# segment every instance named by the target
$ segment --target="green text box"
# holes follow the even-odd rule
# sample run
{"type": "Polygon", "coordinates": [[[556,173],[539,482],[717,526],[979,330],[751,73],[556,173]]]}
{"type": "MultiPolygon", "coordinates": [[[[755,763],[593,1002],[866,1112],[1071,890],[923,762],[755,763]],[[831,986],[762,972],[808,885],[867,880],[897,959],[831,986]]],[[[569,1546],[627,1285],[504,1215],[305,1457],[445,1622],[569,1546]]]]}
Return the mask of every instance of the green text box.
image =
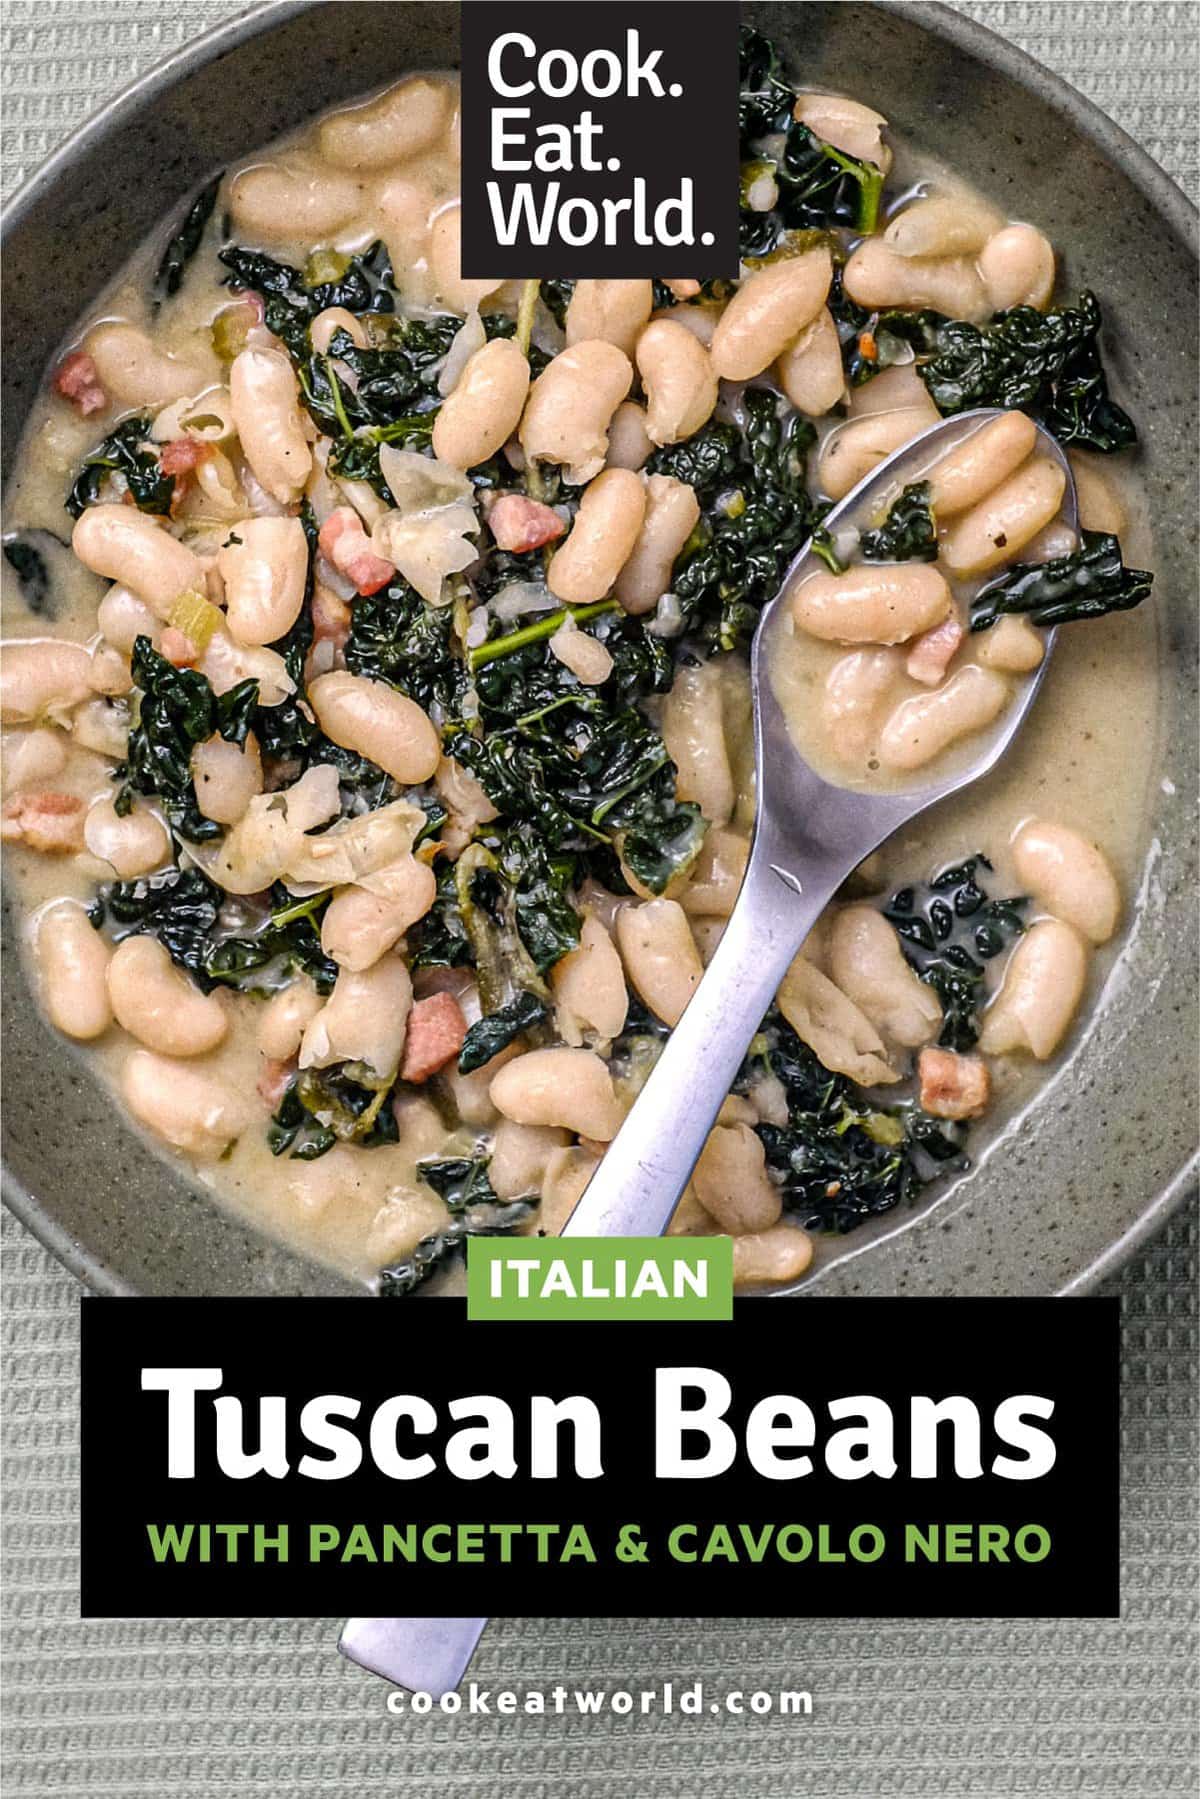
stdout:
{"type": "Polygon", "coordinates": [[[718,1320],[732,1318],[732,1240],[728,1238],[489,1238],[475,1235],[467,1241],[468,1318],[484,1320],[541,1319],[644,1319],[718,1320]]]}

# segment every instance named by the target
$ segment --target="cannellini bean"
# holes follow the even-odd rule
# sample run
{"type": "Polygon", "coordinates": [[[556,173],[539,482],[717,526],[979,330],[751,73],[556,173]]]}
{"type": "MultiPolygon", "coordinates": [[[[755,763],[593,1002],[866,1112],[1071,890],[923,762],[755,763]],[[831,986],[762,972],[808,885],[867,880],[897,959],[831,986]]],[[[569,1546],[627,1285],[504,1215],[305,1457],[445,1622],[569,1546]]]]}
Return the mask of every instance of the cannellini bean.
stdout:
{"type": "Polygon", "coordinates": [[[623,401],[615,410],[609,428],[607,466],[640,470],[653,452],[655,446],[648,433],[645,409],[635,401],[623,401]]]}
{"type": "Polygon", "coordinates": [[[151,936],[135,935],[127,938],[114,950],[107,972],[109,998],[116,1021],[149,1049],[168,1057],[188,1057],[205,1054],[220,1045],[227,1033],[229,1020],[224,1006],[216,994],[203,994],[172,961],[164,945],[151,936]]]}
{"type": "Polygon", "coordinates": [[[132,690],[132,676],[128,660],[116,650],[108,646],[97,645],[91,651],[91,665],[90,684],[96,694],[109,698],[121,698],[132,690]]]}
{"type": "Polygon", "coordinates": [[[453,99],[451,87],[416,76],[397,85],[367,104],[334,113],[324,119],[318,133],[321,156],[335,167],[356,171],[381,169],[433,147],[448,127],[453,99]]]}
{"type": "Polygon", "coordinates": [[[885,916],[870,905],[851,905],[836,912],[829,935],[830,975],[836,985],[856,1004],[885,1038],[907,1049],[930,1041],[941,1028],[942,1010],[934,989],[919,978],[903,956],[899,936],[885,916]]]}
{"type": "Polygon", "coordinates": [[[1079,523],[1083,529],[1111,534],[1119,537],[1125,530],[1127,522],[1126,511],[1116,487],[1106,472],[1102,471],[1094,459],[1081,452],[1073,451],[1068,455],[1076,487],[1079,523]]]}
{"type": "Polygon", "coordinates": [[[607,930],[598,918],[591,916],[584,920],[578,946],[560,959],[551,970],[550,980],[560,1017],[569,1026],[584,1027],[606,1042],[616,1038],[624,1027],[628,1005],[628,997],[621,959],[607,930]]]}
{"type": "Polygon", "coordinates": [[[992,311],[1003,311],[1018,306],[1031,306],[1042,310],[1048,305],[1054,286],[1056,267],[1053,247],[1043,233],[1029,224],[1013,224],[995,233],[988,241],[979,255],[978,264],[992,311]]]}
{"type": "Polygon", "coordinates": [[[822,246],[759,268],[744,280],[723,313],[715,331],[710,353],[713,369],[724,380],[745,380],[761,373],[812,323],[825,303],[832,277],[832,261],[828,249],[822,246]]]}
{"type": "Polygon", "coordinates": [[[944,686],[902,702],[885,724],[878,740],[881,764],[894,771],[908,771],[922,767],[960,739],[980,731],[997,717],[1009,699],[1009,684],[999,673],[970,663],[957,672],[944,686]]]}
{"type": "Polygon", "coordinates": [[[673,444],[692,435],[709,419],[717,403],[718,385],[710,354],[692,333],[672,319],[664,318],[647,325],[636,342],[636,362],[647,400],[646,430],[656,445],[673,444]]]}
{"type": "Polygon", "coordinates": [[[72,739],[77,746],[114,760],[121,760],[126,753],[130,723],[128,707],[122,703],[111,703],[103,699],[93,699],[77,708],[72,717],[70,727],[72,739]]]}
{"type": "Polygon", "coordinates": [[[695,1197],[722,1230],[736,1236],[767,1230],[778,1222],[782,1211],[782,1195],[767,1173],[764,1146],[748,1123],[719,1125],[710,1133],[692,1176],[695,1197]]]}
{"type": "Polygon", "coordinates": [[[792,1224],[780,1223],[765,1231],[733,1237],[733,1275],[735,1288],[776,1284],[798,1279],[810,1266],[813,1254],[812,1239],[803,1231],[792,1224]]]}
{"type": "Polygon", "coordinates": [[[628,280],[584,279],[576,282],[565,314],[565,332],[567,345],[589,340],[601,340],[613,344],[631,358],[634,353],[634,347],[651,314],[653,303],[653,284],[649,279],[628,280]]]}
{"type": "Polygon", "coordinates": [[[1009,561],[1045,527],[1060,509],[1067,479],[1058,463],[1039,457],[1030,460],[962,516],[947,530],[942,545],[942,557],[951,573],[959,577],[982,573],[1009,561]]]}
{"type": "Polygon", "coordinates": [[[634,615],[650,612],[671,585],[673,567],[699,520],[701,510],[692,488],[674,477],[655,474],[645,479],[645,516],[635,544],[618,577],[614,592],[624,612],[634,615]]]}
{"type": "Polygon", "coordinates": [[[436,458],[464,470],[487,460],[499,450],[518,428],[529,388],[529,364],[515,341],[497,337],[470,356],[452,392],[446,397],[433,426],[432,445],[436,458]]]}
{"type": "Polygon", "coordinates": [[[666,1235],[671,1237],[710,1236],[715,1235],[715,1221],[704,1209],[696,1195],[693,1185],[689,1183],[681,1196],[667,1227],[666,1235]]]}
{"type": "Polygon", "coordinates": [[[883,241],[895,254],[909,258],[935,258],[977,254],[996,231],[999,221],[996,213],[968,196],[943,194],[917,198],[892,218],[883,234],[883,241]]]}
{"type": "Polygon", "coordinates": [[[435,727],[419,705],[387,684],[337,670],[311,681],[307,695],[322,729],[336,743],[366,757],[404,786],[422,783],[433,775],[440,759],[440,741],[435,727]]]}
{"type": "Polygon", "coordinates": [[[490,1095],[490,1085],[498,1071],[522,1053],[520,1045],[512,1042],[482,1067],[465,1075],[459,1073],[456,1061],[452,1061],[439,1072],[438,1079],[446,1087],[459,1119],[465,1125],[483,1127],[492,1125],[498,1116],[490,1095]]]}
{"type": "Polygon", "coordinates": [[[193,748],[190,761],[191,773],[198,809],[204,817],[225,825],[235,825],[244,815],[252,799],[263,791],[264,781],[260,749],[254,734],[249,732],[243,745],[230,742],[215,734],[193,748]]]}
{"type": "Polygon", "coordinates": [[[43,785],[54,780],[66,767],[67,753],[62,734],[51,728],[17,730],[3,739],[2,775],[4,795],[15,793],[25,787],[43,785]]]}
{"type": "Polygon", "coordinates": [[[822,569],[803,581],[793,594],[792,611],[796,625],[810,635],[832,642],[892,645],[912,639],[942,622],[951,612],[952,598],[945,579],[934,565],[912,561],[904,563],[858,564],[837,575],[822,569]]]}
{"type": "Polygon", "coordinates": [[[988,317],[992,309],[973,258],[958,256],[933,259],[920,259],[898,254],[878,236],[863,241],[846,262],[843,279],[846,293],[859,305],[872,310],[893,307],[929,307],[953,317],[978,322],[988,317]]]}
{"type": "Polygon", "coordinates": [[[837,328],[827,307],[823,307],[816,317],[781,354],[776,365],[776,379],[792,405],[812,417],[822,417],[843,398],[845,387],[845,376],[837,328]]]}
{"type": "Polygon", "coordinates": [[[432,905],[436,896],[436,878],[432,869],[409,854],[371,875],[371,887],[352,885],[341,888],[326,908],[321,922],[321,942],[324,953],[343,967],[359,973],[373,966],[432,905]]]}
{"type": "Polygon", "coordinates": [[[299,1054],[300,1068],[323,1067],[342,1061],[363,1062],[379,1079],[390,1080],[399,1068],[412,1002],[412,984],[408,970],[400,957],[388,955],[364,971],[340,970],[331,996],[305,1028],[299,1054]]]}
{"type": "Polygon", "coordinates": [[[1018,829],[1012,845],[1014,864],[1020,884],[1061,921],[1073,926],[1095,945],[1108,941],[1118,926],[1121,906],[1119,887],[1108,861],[1096,845],[1069,827],[1031,818],[1018,829]]]}
{"type": "Polygon", "coordinates": [[[601,1143],[612,1140],[624,1119],[608,1067],[595,1052],[582,1048],[557,1046],[526,1052],[504,1066],[490,1081],[490,1097],[501,1115],[519,1124],[559,1127],[601,1143]]]}
{"type": "Polygon", "coordinates": [[[497,811],[479,782],[453,758],[441,757],[434,778],[435,790],[445,806],[449,815],[440,837],[445,853],[453,860],[470,840],[479,824],[489,822],[497,817],[497,811]]]}
{"type": "Polygon", "coordinates": [[[276,651],[264,646],[247,646],[237,643],[224,629],[218,628],[213,632],[198,665],[219,697],[246,678],[259,681],[259,704],[268,707],[276,705],[295,691],[295,684],[288,673],[283,657],[276,651]]]}
{"type": "Polygon", "coordinates": [[[545,1235],[559,1236],[600,1163],[600,1157],[578,1146],[554,1151],[549,1159],[541,1187],[541,1205],[530,1227],[545,1235]]]}
{"type": "Polygon", "coordinates": [[[305,1028],[323,1007],[324,1001],[308,977],[301,975],[267,1001],[259,1017],[256,1038],[260,1052],[270,1060],[285,1064],[297,1055],[305,1028]]]}
{"type": "Polygon", "coordinates": [[[1037,444],[1037,431],[1033,421],[1020,412],[1010,411],[982,426],[935,464],[926,478],[930,486],[932,503],[940,520],[962,513],[983,500],[1024,462],[1037,444]]]}
{"type": "Polygon", "coordinates": [[[744,877],[749,855],[749,841],[733,831],[714,826],[707,831],[704,842],[693,866],[680,902],[689,916],[727,918],[731,913],[744,877]]]}
{"type": "Polygon", "coordinates": [[[696,917],[691,919],[691,928],[704,968],[710,964],[726,928],[727,919],[720,917],[696,917]]]}
{"type": "Polygon", "coordinates": [[[632,385],[633,368],[629,358],[615,346],[597,339],[574,344],[553,359],[532,385],[519,429],[520,443],[529,462],[550,462],[567,466],[566,480],[575,486],[586,483],[603,467],[608,449],[608,431],[613,415],[632,385]]]}
{"type": "Polygon", "coordinates": [[[81,562],[95,573],[122,584],[150,606],[161,619],[167,620],[175,603],[183,592],[190,590],[203,595],[206,587],[204,566],[198,557],[161,525],[133,507],[117,504],[101,504],[87,508],[77,520],[72,533],[72,549],[81,562]]]}
{"type": "Polygon", "coordinates": [[[906,409],[916,409],[922,411],[930,424],[937,424],[941,417],[920,374],[918,365],[914,362],[889,366],[863,385],[850,388],[848,396],[848,415],[853,420],[876,414],[906,409]]]}
{"type": "Polygon", "coordinates": [[[465,279],[461,272],[461,206],[457,201],[439,212],[433,222],[430,242],[429,261],[435,292],[452,312],[464,314],[479,308],[483,300],[503,284],[503,277],[465,279]]]}
{"type": "Polygon", "coordinates": [[[585,685],[598,686],[608,679],[615,663],[607,647],[594,636],[578,627],[572,618],[567,618],[548,641],[549,650],[585,685]]]}
{"type": "Polygon", "coordinates": [[[672,899],[653,899],[638,905],[623,907],[616,920],[618,944],[627,976],[642,1000],[661,1020],[672,1028],[678,1023],[702,978],[703,968],[683,907],[672,899]]]}
{"type": "Polygon", "coordinates": [[[85,339],[85,347],[109,396],[121,406],[160,407],[196,393],[204,384],[204,370],[196,363],[163,350],[143,331],[128,323],[109,321],[94,328],[85,339]]]}
{"type": "Polygon", "coordinates": [[[91,1040],[103,1034],[113,1019],[106,978],[111,952],[108,943],[91,924],[83,906],[72,900],[59,900],[37,914],[34,947],[46,1010],[53,1025],[66,1035],[81,1041],[91,1040]]]}
{"type": "Polygon", "coordinates": [[[887,123],[885,117],[865,104],[837,95],[811,93],[800,94],[795,103],[792,116],[806,125],[820,141],[827,143],[857,159],[872,162],[886,174],[891,164],[891,153],[882,142],[882,131],[887,123]]]}
{"type": "Polygon", "coordinates": [[[999,672],[1025,673],[1039,667],[1044,657],[1044,641],[1039,631],[1025,617],[1010,615],[999,618],[995,624],[976,638],[976,658],[984,666],[999,672]]]}
{"type": "Polygon", "coordinates": [[[1039,1060],[1046,1060],[1058,1048],[1075,1014],[1083,994],[1087,970],[1087,949],[1081,937],[1070,925],[1056,919],[1043,919],[1034,924],[1019,940],[1008,963],[1000,990],[984,1015],[978,1047],[986,1053],[1000,1055],[1024,1050],[1039,1060]]]}
{"type": "Polygon", "coordinates": [[[724,305],[711,304],[695,305],[689,304],[662,309],[652,314],[652,321],[667,320],[690,332],[705,349],[710,349],[724,305]]]}
{"type": "Polygon", "coordinates": [[[571,605],[591,604],[608,594],[636,543],[645,517],[648,498],[640,476],[625,469],[605,469],[586,487],[571,532],[553,558],[547,575],[547,586],[556,597],[571,605]]]}
{"type": "Polygon", "coordinates": [[[298,382],[289,358],[282,351],[248,348],[237,355],[230,369],[231,402],[241,448],[257,482],[279,503],[289,504],[299,497],[312,471],[312,456],[305,429],[298,382]]]}
{"type": "Polygon", "coordinates": [[[915,406],[868,414],[854,418],[835,428],[822,446],[818,466],[818,476],[821,488],[833,500],[840,500],[887,457],[917,436],[935,421],[924,408],[915,406]]]}
{"type": "Polygon", "coordinates": [[[415,299],[428,300],[427,262],[430,234],[430,219],[437,203],[435,192],[427,181],[404,174],[392,174],[378,185],[375,204],[380,227],[402,291],[415,299]]]}
{"type": "Polygon", "coordinates": [[[713,825],[726,825],[732,816],[737,793],[723,727],[722,678],[718,662],[682,663],[664,703],[662,726],[664,741],[677,770],[676,790],[680,798],[698,804],[704,817],[713,825]]]}
{"type": "Polygon", "coordinates": [[[106,592],[97,609],[96,624],[105,641],[126,658],[130,655],[137,637],[144,634],[156,648],[161,635],[162,621],[146,602],[128,589],[115,583],[106,592]]]}
{"type": "Polygon", "coordinates": [[[228,629],[237,642],[248,645],[269,645],[285,635],[296,621],[303,605],[308,571],[308,546],[302,522],[296,517],[262,517],[242,520],[235,526],[217,554],[217,569],[224,588],[228,629]]]}
{"type": "Polygon", "coordinates": [[[101,798],[90,807],[84,822],[84,841],[91,854],[108,864],[120,881],[132,880],[160,867],[169,857],[170,841],[167,832],[157,816],[143,806],[137,804],[124,816],[119,815],[111,799],[101,798]]]}
{"type": "Polygon", "coordinates": [[[361,210],[369,192],[364,181],[295,158],[286,163],[267,162],[247,168],[234,179],[229,191],[229,207],[234,222],[246,233],[267,243],[323,240],[339,230],[361,210]]]}
{"type": "Polygon", "coordinates": [[[794,958],[777,993],[777,1003],[788,1023],[827,1068],[867,1086],[895,1083],[900,1077],[889,1065],[881,1037],[860,1009],[803,953],[794,958]]]}
{"type": "Polygon", "coordinates": [[[565,1130],[550,1127],[520,1124],[504,1118],[497,1126],[492,1142],[488,1166],[488,1179],[500,1200],[511,1200],[540,1192],[551,1157],[569,1144],[565,1130]]]}
{"type": "Polygon", "coordinates": [[[31,723],[53,712],[64,713],[90,695],[91,656],[82,645],[59,639],[13,640],[4,644],[0,665],[0,716],[5,724],[31,723]]]}
{"type": "Polygon", "coordinates": [[[845,760],[853,761],[867,752],[876,737],[883,706],[900,672],[900,659],[893,649],[858,650],[839,659],[828,672],[821,698],[821,715],[825,736],[835,754],[845,760]]]}
{"type": "Polygon", "coordinates": [[[208,1159],[219,1158],[247,1126],[253,1115],[253,1104],[226,1079],[216,1074],[142,1049],[130,1055],[122,1070],[122,1093],[133,1118],[174,1147],[194,1157],[208,1159]]]}
{"type": "Polygon", "coordinates": [[[313,320],[308,331],[313,350],[322,355],[328,352],[333,337],[341,332],[345,332],[359,348],[366,348],[368,340],[366,331],[360,319],[343,307],[335,306],[324,309],[313,320]]]}

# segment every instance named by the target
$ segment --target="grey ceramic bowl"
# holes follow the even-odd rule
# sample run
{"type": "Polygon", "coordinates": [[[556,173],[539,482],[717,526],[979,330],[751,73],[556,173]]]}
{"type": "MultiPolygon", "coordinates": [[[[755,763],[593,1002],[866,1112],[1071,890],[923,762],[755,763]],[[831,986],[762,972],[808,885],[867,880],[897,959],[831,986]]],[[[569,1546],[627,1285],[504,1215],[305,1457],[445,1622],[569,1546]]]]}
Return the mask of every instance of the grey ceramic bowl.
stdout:
{"type": "MultiPolygon", "coordinates": [[[[1014,1294],[1080,1290],[1116,1264],[1186,1190],[1196,1137],[1193,1092],[1196,959],[1193,942],[1194,574],[1196,213],[1162,171],[1092,104],[999,38],[938,5],[806,3],[746,7],[818,87],[845,88],[879,107],[917,146],[945,157],[1018,216],[1051,219],[1070,271],[1101,293],[1110,323],[1116,384],[1143,426],[1144,464],[1157,526],[1163,693],[1154,891],[1120,990],[1013,1137],[975,1171],[916,1215],[881,1220],[872,1237],[860,1232],[818,1280],[822,1293],[1014,1294]]],[[[82,313],[140,240],[209,174],[321,110],[415,69],[456,64],[458,6],[446,4],[307,5],[275,0],[194,42],[109,105],[42,166],[10,207],[4,227],[6,457],[64,324],[82,313]]],[[[2,1005],[7,1023],[5,1200],[71,1270],[103,1292],[328,1294],[346,1283],[226,1218],[146,1148],[30,1001],[6,910],[2,1005]]]]}

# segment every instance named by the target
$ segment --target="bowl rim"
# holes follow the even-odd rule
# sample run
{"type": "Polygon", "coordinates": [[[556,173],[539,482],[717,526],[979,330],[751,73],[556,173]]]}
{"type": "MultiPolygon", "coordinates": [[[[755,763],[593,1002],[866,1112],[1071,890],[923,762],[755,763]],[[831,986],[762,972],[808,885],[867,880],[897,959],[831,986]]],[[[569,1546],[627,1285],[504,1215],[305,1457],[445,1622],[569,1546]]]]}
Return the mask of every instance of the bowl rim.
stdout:
{"type": "MultiPolygon", "coordinates": [[[[1074,129],[1089,137],[1106,159],[1119,165],[1195,258],[1200,259],[1200,211],[1172,178],[1139,143],[1088,96],[998,32],[939,0],[871,0],[872,4],[899,15],[1037,93],[1074,129]]],[[[133,80],[76,127],[25,180],[0,212],[0,247],[84,148],[100,144],[173,86],[178,79],[312,9],[319,0],[258,0],[257,4],[191,39],[133,80]]],[[[1,1162],[0,1197],[21,1223],[64,1267],[93,1292],[114,1296],[136,1296],[138,1289],[57,1223],[41,1201],[1,1162]]],[[[1125,1263],[1155,1233],[1196,1184],[1200,1163],[1199,1148],[1120,1236],[1056,1291],[1059,1297],[1086,1294],[1125,1263]]]]}

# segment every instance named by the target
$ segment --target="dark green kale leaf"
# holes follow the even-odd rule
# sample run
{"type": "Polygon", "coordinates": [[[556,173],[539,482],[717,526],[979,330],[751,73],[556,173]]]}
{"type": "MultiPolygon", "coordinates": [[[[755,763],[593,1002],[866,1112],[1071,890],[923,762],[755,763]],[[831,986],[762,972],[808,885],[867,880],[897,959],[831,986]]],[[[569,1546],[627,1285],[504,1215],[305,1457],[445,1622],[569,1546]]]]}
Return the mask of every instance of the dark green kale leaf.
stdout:
{"type": "Polygon", "coordinates": [[[50,598],[50,583],[49,574],[43,554],[28,540],[28,534],[14,532],[5,538],[2,545],[4,557],[16,574],[24,604],[30,613],[36,616],[53,617],[54,613],[50,598]]]}
{"type": "Polygon", "coordinates": [[[972,601],[970,627],[973,632],[990,628],[1001,615],[1026,615],[1034,625],[1049,626],[1097,618],[1111,612],[1133,609],[1150,595],[1154,576],[1149,572],[1125,567],[1118,538],[1109,534],[1083,530],[1079,550],[1040,564],[1016,564],[981,589],[972,601]]]}
{"type": "Polygon", "coordinates": [[[647,464],[647,472],[668,475],[692,487],[702,507],[708,507],[723,488],[735,483],[743,467],[744,445],[742,435],[734,424],[709,420],[693,437],[654,451],[647,464]]]}
{"type": "Polygon", "coordinates": [[[472,1235],[509,1235],[529,1216],[533,1208],[527,1201],[517,1200],[504,1205],[492,1204],[473,1205],[452,1220],[444,1230],[422,1240],[416,1247],[411,1256],[379,1270],[379,1294],[386,1298],[407,1296],[438,1272],[450,1266],[464,1254],[466,1241],[472,1235]]]}
{"type": "Polygon", "coordinates": [[[436,703],[447,715],[458,712],[467,682],[463,662],[452,652],[453,607],[430,607],[399,577],[384,590],[355,599],[350,635],[346,647],[346,665],[353,673],[384,681],[411,697],[426,710],[436,703]]]}
{"type": "Polygon", "coordinates": [[[89,914],[97,929],[107,924],[114,943],[134,934],[149,934],[164,944],[174,962],[192,976],[205,992],[214,984],[207,975],[206,964],[217,919],[226,895],[197,868],[171,868],[163,873],[99,886],[89,914]]]}
{"type": "Polygon", "coordinates": [[[391,506],[393,497],[382,475],[379,457],[380,446],[388,442],[400,448],[419,451],[429,447],[438,407],[430,407],[428,411],[406,414],[387,425],[358,428],[351,437],[344,437],[337,443],[330,457],[330,471],[345,478],[365,481],[391,506]]]}
{"type": "Polygon", "coordinates": [[[136,638],[131,663],[134,686],[140,690],[138,722],[130,734],[126,761],[116,772],[126,783],[116,801],[118,810],[129,810],[132,792],[157,796],[175,831],[193,842],[210,841],[222,835],[222,827],[198,812],[190,767],[192,749],[216,733],[230,743],[243,744],[255,714],[258,697],[258,680],[244,680],[219,697],[200,671],[177,668],[155,651],[148,637],[136,638]]]}
{"type": "Polygon", "coordinates": [[[271,1118],[267,1131],[267,1142],[272,1155],[277,1157],[288,1153],[297,1160],[315,1160],[333,1148],[337,1140],[333,1130],[317,1121],[304,1105],[299,1095],[297,1082],[293,1080],[289,1084],[277,1109],[271,1118]]]}
{"type": "Polygon", "coordinates": [[[331,307],[341,307],[355,314],[392,314],[396,304],[391,263],[382,241],[376,241],[366,252],[345,262],[335,279],[308,283],[300,270],[261,253],[234,245],[220,251],[220,260],[230,271],[225,283],[235,288],[257,292],[263,298],[266,327],[281,339],[295,358],[302,361],[309,356],[308,326],[318,313],[331,307]]]}
{"type": "Polygon", "coordinates": [[[540,299],[561,329],[565,325],[566,312],[575,284],[573,280],[558,278],[549,278],[541,280],[539,288],[540,299]]]}
{"type": "Polygon", "coordinates": [[[199,249],[206,227],[214,209],[223,176],[223,170],[201,190],[189,208],[167,246],[156,273],[154,284],[159,297],[155,302],[156,309],[163,298],[174,296],[182,285],[187,265],[199,249]]]}
{"type": "Polygon", "coordinates": [[[102,486],[109,473],[123,477],[129,495],[140,510],[160,516],[169,515],[175,488],[175,478],[163,473],[156,446],[148,443],[152,422],[148,415],[139,415],[125,420],[85,458],[80,471],[68,494],[65,504],[70,516],[78,518],[85,508],[99,501],[102,486]]]}
{"type": "Polygon", "coordinates": [[[303,1070],[290,1081],[268,1129],[268,1143],[273,1155],[288,1153],[295,1159],[314,1160],[341,1141],[366,1149],[398,1141],[399,1127],[390,1103],[391,1082],[378,1083],[371,1070],[361,1063],[345,1063],[335,1067],[303,1070]]]}
{"type": "Polygon", "coordinates": [[[418,1177],[433,1189],[452,1212],[460,1212],[472,1204],[498,1204],[498,1197],[492,1188],[488,1174],[488,1158],[483,1156],[444,1159],[428,1158],[417,1162],[418,1177]]]}
{"type": "Polygon", "coordinates": [[[429,911],[407,934],[412,969],[466,966],[472,962],[473,952],[461,917],[454,864],[449,864],[439,873],[435,900],[429,911]]]}
{"type": "Polygon", "coordinates": [[[327,892],[297,900],[278,882],[270,891],[271,910],[259,929],[242,936],[223,935],[209,946],[203,968],[210,982],[231,986],[240,992],[269,995],[277,990],[283,978],[307,974],[321,995],[332,993],[338,966],[323,952],[316,917],[328,900],[327,892]]]}
{"type": "Polygon", "coordinates": [[[438,407],[437,373],[462,322],[456,316],[446,315],[429,319],[388,319],[385,343],[360,349],[346,331],[335,332],[326,354],[313,353],[302,362],[298,372],[306,406],[322,430],[335,437],[347,438],[360,427],[393,428],[393,436],[375,441],[392,441],[420,435],[420,427],[411,426],[411,417],[438,407]],[[344,378],[346,369],[355,377],[353,385],[344,378]]]}
{"type": "Polygon", "coordinates": [[[985,999],[984,966],[1025,929],[1021,914],[1028,903],[1026,897],[990,898],[978,870],[991,871],[992,864],[980,854],[942,870],[932,881],[903,888],[895,893],[882,911],[900,935],[904,955],[919,976],[935,990],[944,1011],[939,1044],[958,1053],[971,1049],[979,1037],[979,1012],[985,999]]]}
{"type": "Polygon", "coordinates": [[[543,1022],[549,1009],[546,1000],[538,994],[524,991],[505,1005],[479,1019],[467,1031],[458,1059],[458,1069],[461,1074],[468,1074],[483,1066],[525,1032],[543,1022]]]}
{"type": "Polygon", "coordinates": [[[931,487],[927,481],[906,485],[890,507],[885,521],[880,527],[860,533],[859,548],[863,558],[870,561],[895,562],[910,560],[934,561],[939,553],[931,499],[931,487]]]}
{"type": "Polygon", "coordinates": [[[518,823],[497,834],[494,827],[484,827],[484,840],[495,859],[495,869],[511,890],[518,933],[538,973],[542,975],[577,945],[582,921],[571,896],[582,879],[583,870],[579,858],[569,853],[552,854],[545,842],[529,826],[518,823]]]}

